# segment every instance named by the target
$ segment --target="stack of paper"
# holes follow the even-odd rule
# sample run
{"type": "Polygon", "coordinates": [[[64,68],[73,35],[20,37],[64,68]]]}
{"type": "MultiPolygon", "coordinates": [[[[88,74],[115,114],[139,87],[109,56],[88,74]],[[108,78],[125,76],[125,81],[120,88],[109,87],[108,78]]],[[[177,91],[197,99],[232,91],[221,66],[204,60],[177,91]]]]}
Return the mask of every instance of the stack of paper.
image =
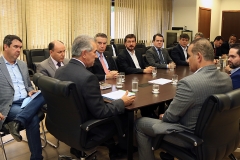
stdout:
{"type": "Polygon", "coordinates": [[[169,79],[159,78],[161,79],[157,79],[149,81],[147,82],[152,83],[162,85],[172,82],[173,81],[169,79]]]}
{"type": "MultiPolygon", "coordinates": [[[[104,94],[102,94],[103,98],[104,98],[108,100],[114,100],[119,99],[124,95],[126,91],[122,90],[118,90],[116,91],[104,94]]],[[[135,96],[135,93],[133,92],[128,92],[128,96],[135,96]]]]}

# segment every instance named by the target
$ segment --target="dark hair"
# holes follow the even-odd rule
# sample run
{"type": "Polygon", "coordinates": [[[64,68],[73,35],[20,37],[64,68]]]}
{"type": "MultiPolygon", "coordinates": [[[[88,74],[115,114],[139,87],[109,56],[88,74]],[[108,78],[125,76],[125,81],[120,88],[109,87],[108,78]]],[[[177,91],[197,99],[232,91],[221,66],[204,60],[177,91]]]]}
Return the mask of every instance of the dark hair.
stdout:
{"type": "MultiPolygon", "coordinates": [[[[3,45],[6,44],[9,48],[12,43],[12,41],[16,39],[17,40],[21,42],[22,44],[22,40],[20,39],[21,38],[15,35],[9,35],[5,36],[3,41],[3,45]]],[[[4,46],[3,49],[4,51],[4,46]]]]}
{"type": "Polygon", "coordinates": [[[196,39],[191,42],[190,45],[193,45],[192,50],[192,52],[195,56],[198,52],[201,53],[206,61],[213,61],[214,59],[214,51],[212,46],[210,42],[205,38],[198,38],[200,39],[196,39]]]}
{"type": "Polygon", "coordinates": [[[159,33],[158,33],[153,36],[153,40],[154,42],[157,36],[158,36],[163,38],[164,40],[163,35],[159,33]]]}
{"type": "MultiPolygon", "coordinates": [[[[54,49],[55,43],[56,41],[52,41],[52,42],[49,43],[48,47],[49,51],[54,49]]],[[[63,44],[64,44],[62,41],[58,40],[57,41],[60,42],[63,44]]]]}
{"type": "Polygon", "coordinates": [[[125,42],[126,44],[127,38],[134,38],[136,42],[136,36],[133,34],[129,34],[127,35],[126,35],[124,39],[124,44],[125,42]]]}
{"type": "Polygon", "coordinates": [[[216,41],[217,39],[217,41],[221,40],[224,41],[224,40],[222,36],[219,36],[215,37],[214,41],[216,41]]]}
{"type": "Polygon", "coordinates": [[[231,34],[229,38],[232,36],[237,38],[238,37],[234,34],[231,34]]]}
{"type": "Polygon", "coordinates": [[[108,38],[106,34],[104,33],[97,33],[94,38],[95,42],[97,37],[106,38],[107,39],[108,38]]]}
{"type": "Polygon", "coordinates": [[[236,43],[232,45],[231,48],[237,49],[237,53],[240,57],[240,44],[238,43],[236,43]]]}
{"type": "Polygon", "coordinates": [[[183,38],[184,38],[189,40],[189,35],[185,33],[184,33],[180,35],[180,39],[183,38]]]}

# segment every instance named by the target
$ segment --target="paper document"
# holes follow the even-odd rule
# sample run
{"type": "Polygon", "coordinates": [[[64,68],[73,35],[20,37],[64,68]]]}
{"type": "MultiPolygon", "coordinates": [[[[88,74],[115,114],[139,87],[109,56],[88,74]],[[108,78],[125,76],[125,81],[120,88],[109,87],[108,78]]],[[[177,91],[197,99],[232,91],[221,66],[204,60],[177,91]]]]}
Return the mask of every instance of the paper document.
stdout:
{"type": "Polygon", "coordinates": [[[28,97],[24,99],[22,104],[21,107],[22,108],[23,108],[29,103],[38,95],[42,92],[39,90],[30,97],[28,97]]]}
{"type": "MultiPolygon", "coordinates": [[[[103,98],[106,98],[108,100],[114,100],[119,99],[124,95],[126,91],[124,90],[118,90],[116,91],[104,94],[102,94],[103,98]]],[[[128,96],[135,96],[135,93],[133,92],[128,92],[128,96]]]]}
{"type": "Polygon", "coordinates": [[[159,78],[161,79],[157,79],[149,81],[147,82],[152,83],[162,85],[172,82],[173,81],[169,79],[159,78]]]}

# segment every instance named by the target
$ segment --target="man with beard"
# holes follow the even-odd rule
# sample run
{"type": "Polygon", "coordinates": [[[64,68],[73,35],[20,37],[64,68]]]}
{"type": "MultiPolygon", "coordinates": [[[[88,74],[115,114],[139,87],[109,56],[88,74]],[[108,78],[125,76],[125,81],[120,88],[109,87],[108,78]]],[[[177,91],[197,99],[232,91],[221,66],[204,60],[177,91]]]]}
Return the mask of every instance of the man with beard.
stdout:
{"type": "Polygon", "coordinates": [[[226,54],[227,55],[228,54],[230,49],[232,45],[236,43],[237,38],[236,35],[232,34],[229,38],[229,40],[224,42],[221,46],[222,54],[226,54]]]}
{"type": "Polygon", "coordinates": [[[116,61],[118,61],[117,62],[119,69],[120,72],[125,72],[125,74],[151,73],[152,73],[152,68],[153,67],[149,66],[150,67],[144,66],[144,61],[141,53],[135,50],[136,42],[136,36],[133,34],[129,34],[125,37],[124,41],[126,49],[125,49],[120,53],[119,54],[116,61]]]}
{"type": "Polygon", "coordinates": [[[232,80],[233,88],[234,89],[240,88],[240,44],[233,44],[230,50],[229,49],[229,53],[228,64],[229,64],[225,69],[226,72],[230,73],[230,76],[232,80]]]}

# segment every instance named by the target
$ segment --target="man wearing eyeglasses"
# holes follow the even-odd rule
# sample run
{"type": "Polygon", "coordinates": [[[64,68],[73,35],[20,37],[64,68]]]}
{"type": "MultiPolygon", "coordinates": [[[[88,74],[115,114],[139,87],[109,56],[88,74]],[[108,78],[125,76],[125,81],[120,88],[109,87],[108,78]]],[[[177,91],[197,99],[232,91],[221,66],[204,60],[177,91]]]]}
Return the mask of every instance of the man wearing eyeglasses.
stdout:
{"type": "Polygon", "coordinates": [[[37,66],[37,72],[38,72],[50,77],[54,77],[56,71],[59,67],[63,66],[68,63],[69,60],[65,58],[65,48],[64,43],[58,40],[53,40],[55,41],[50,42],[48,46],[49,51],[50,53],[50,57],[47,59],[43,61],[39,64],[37,66]]]}

